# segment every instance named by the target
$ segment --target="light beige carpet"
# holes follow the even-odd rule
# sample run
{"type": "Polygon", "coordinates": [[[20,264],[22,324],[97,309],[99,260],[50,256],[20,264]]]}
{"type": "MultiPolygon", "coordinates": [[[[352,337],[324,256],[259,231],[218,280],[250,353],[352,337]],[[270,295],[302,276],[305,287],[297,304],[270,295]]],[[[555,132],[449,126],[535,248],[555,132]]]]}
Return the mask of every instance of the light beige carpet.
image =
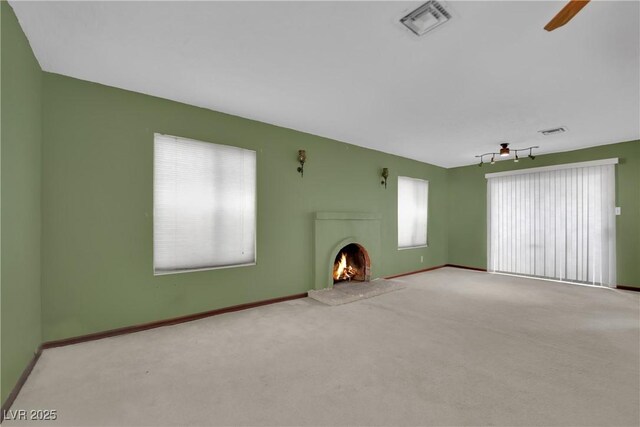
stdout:
{"type": "MultiPolygon", "coordinates": [[[[330,306],[305,298],[138,333],[45,351],[11,409],[57,409],[57,425],[234,426],[356,426],[480,425],[507,426],[637,426],[640,416],[640,294],[446,268],[397,279],[407,288],[350,304],[330,306]]],[[[45,422],[21,423],[7,420],[3,425],[49,425],[45,422]]]]}
{"type": "Polygon", "coordinates": [[[309,297],[320,302],[333,306],[345,304],[361,300],[370,298],[387,293],[403,289],[406,286],[401,282],[391,280],[377,279],[376,280],[364,282],[353,281],[340,283],[335,285],[330,289],[316,290],[312,290],[307,293],[309,297]]]}

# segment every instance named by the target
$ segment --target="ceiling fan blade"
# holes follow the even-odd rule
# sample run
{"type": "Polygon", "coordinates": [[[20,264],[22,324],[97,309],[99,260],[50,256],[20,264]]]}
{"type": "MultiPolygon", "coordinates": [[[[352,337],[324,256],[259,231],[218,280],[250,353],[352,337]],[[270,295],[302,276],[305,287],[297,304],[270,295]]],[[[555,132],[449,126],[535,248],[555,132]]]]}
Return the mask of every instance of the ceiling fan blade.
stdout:
{"type": "Polygon", "coordinates": [[[590,0],[570,0],[560,12],[554,16],[552,20],[543,28],[548,31],[552,31],[564,25],[570,21],[590,0]]]}

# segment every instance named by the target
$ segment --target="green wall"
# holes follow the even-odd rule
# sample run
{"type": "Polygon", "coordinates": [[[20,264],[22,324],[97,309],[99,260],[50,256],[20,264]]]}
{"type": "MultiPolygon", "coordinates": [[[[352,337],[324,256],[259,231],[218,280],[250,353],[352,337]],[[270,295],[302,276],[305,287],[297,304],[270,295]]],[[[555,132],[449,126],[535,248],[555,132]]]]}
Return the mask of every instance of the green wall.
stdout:
{"type": "Polygon", "coordinates": [[[44,72],[43,173],[43,334],[46,341],[255,301],[304,292],[314,287],[314,214],[318,211],[355,211],[381,213],[381,255],[377,271],[383,276],[425,268],[446,263],[447,253],[446,209],[447,173],[445,169],[316,136],[166,100],[44,72]],[[257,266],[153,277],[152,260],[153,235],[152,200],[153,136],[156,132],[242,147],[258,151],[258,187],[257,266]],[[430,180],[429,248],[398,251],[396,232],[396,178],[398,174],[430,180]],[[307,149],[304,179],[296,171],[297,149],[307,149]],[[380,185],[379,173],[382,167],[389,167],[391,175],[388,189],[380,185]]]}
{"type": "Polygon", "coordinates": [[[486,208],[486,173],[616,157],[620,158],[620,164],[616,166],[616,193],[617,206],[621,206],[621,215],[616,217],[617,261],[617,280],[620,285],[640,287],[640,141],[626,142],[567,152],[539,156],[533,161],[525,159],[517,163],[510,161],[499,161],[494,165],[470,166],[448,169],[448,216],[449,220],[448,239],[448,263],[475,267],[486,268],[487,253],[486,208]]]}
{"type": "Polygon", "coordinates": [[[12,10],[5,1],[0,1],[1,27],[1,77],[0,81],[1,101],[0,161],[1,201],[0,281],[1,307],[1,400],[4,401],[41,342],[40,250],[41,232],[41,119],[42,73],[36,60],[12,10]]]}

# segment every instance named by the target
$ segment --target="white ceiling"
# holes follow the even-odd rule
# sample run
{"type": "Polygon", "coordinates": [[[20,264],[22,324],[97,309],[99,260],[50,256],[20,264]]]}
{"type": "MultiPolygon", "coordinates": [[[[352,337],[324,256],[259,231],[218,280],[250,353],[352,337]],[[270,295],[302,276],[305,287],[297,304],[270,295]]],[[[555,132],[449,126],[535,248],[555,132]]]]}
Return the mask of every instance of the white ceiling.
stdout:
{"type": "Polygon", "coordinates": [[[496,149],[502,140],[515,146],[541,145],[540,153],[555,152],[640,138],[640,2],[591,1],[568,25],[550,33],[542,28],[562,7],[565,2],[445,2],[455,17],[449,22],[419,39],[399,24],[398,19],[422,2],[26,2],[10,1],[40,63],[44,70],[225,112],[451,168],[477,162],[473,155],[496,149]],[[542,138],[536,131],[566,125],[569,133],[542,138]]]}

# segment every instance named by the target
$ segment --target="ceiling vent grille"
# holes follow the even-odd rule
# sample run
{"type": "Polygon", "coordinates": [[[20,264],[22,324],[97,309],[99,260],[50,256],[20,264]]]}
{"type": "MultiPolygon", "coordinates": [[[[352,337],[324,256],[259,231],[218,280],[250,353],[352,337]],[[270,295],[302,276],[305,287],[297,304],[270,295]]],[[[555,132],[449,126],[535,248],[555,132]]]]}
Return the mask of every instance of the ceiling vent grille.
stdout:
{"type": "Polygon", "coordinates": [[[421,36],[450,20],[452,16],[444,7],[445,6],[434,0],[432,0],[425,3],[399,20],[401,23],[417,36],[421,36]]]}
{"type": "Polygon", "coordinates": [[[557,127],[559,128],[555,128],[538,131],[543,135],[546,136],[554,135],[562,133],[564,133],[568,130],[567,129],[566,127],[557,127]]]}

